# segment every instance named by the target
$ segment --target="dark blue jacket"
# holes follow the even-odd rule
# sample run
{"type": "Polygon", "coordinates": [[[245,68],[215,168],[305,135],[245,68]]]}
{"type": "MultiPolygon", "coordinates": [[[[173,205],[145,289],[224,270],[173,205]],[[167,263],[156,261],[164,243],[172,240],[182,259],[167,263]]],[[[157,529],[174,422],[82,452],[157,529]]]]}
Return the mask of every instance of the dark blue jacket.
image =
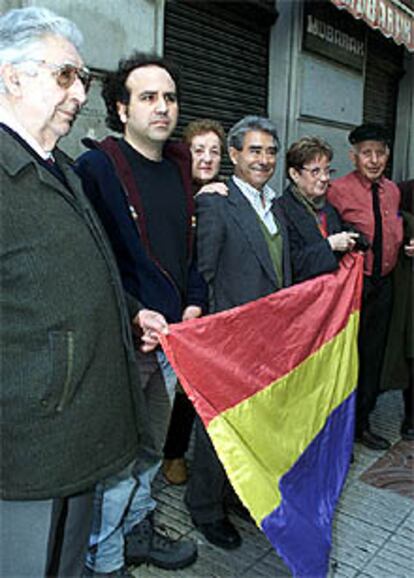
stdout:
{"type": "MultiPolygon", "coordinates": [[[[284,211],[288,230],[294,282],[299,282],[318,275],[336,270],[343,253],[332,251],[329,242],[323,236],[315,219],[302,202],[293,195],[290,187],[288,187],[279,201],[284,211]]],[[[322,211],[326,216],[327,231],[329,235],[341,232],[344,228],[339,215],[332,205],[326,202],[322,211]]]]}
{"type": "Polygon", "coordinates": [[[109,237],[116,256],[125,290],[140,302],[142,307],[154,310],[164,315],[168,322],[176,322],[181,320],[183,309],[188,305],[196,305],[206,309],[207,292],[205,284],[196,267],[193,255],[193,237],[192,222],[194,210],[191,182],[190,154],[187,148],[179,143],[167,143],[164,151],[165,157],[175,162],[180,170],[187,199],[188,220],[187,218],[188,263],[187,294],[183,297],[170,275],[162,268],[150,254],[145,229],[145,216],[140,205],[139,191],[131,170],[119,146],[117,138],[109,137],[100,143],[89,139],[82,141],[90,150],[82,155],[76,162],[76,169],[82,180],[84,190],[99,215],[109,237]],[[138,215],[138,222],[134,221],[129,206],[132,196],[125,193],[135,193],[135,210],[138,215]]]}

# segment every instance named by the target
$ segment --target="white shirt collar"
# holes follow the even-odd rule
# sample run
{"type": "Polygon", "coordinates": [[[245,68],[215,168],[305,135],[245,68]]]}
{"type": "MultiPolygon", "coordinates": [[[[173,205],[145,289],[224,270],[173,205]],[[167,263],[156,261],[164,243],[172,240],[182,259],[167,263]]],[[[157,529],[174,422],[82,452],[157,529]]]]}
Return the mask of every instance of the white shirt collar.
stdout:
{"type": "Polygon", "coordinates": [[[271,210],[272,206],[272,202],[276,197],[276,193],[271,187],[266,184],[260,192],[248,183],[233,175],[232,178],[236,185],[249,202],[259,217],[265,225],[271,234],[275,234],[278,229],[273,214],[271,210]],[[264,206],[261,197],[262,193],[264,200],[264,206]]]}
{"type": "Polygon", "coordinates": [[[13,115],[8,112],[5,108],[0,105],[0,122],[6,125],[21,137],[43,160],[53,159],[52,153],[43,149],[35,138],[17,121],[13,115]]]}
{"type": "Polygon", "coordinates": [[[257,201],[261,208],[263,207],[261,197],[262,193],[265,201],[265,206],[264,210],[268,210],[276,196],[275,191],[267,184],[263,187],[261,191],[258,190],[251,185],[237,177],[238,176],[233,175],[233,180],[234,182],[242,192],[249,200],[252,199],[256,203],[257,201]]]}

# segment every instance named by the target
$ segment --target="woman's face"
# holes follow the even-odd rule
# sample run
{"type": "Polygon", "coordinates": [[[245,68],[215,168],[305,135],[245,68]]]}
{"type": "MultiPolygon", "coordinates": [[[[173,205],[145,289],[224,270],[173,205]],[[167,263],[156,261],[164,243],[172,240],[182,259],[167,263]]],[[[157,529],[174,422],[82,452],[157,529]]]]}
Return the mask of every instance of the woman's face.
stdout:
{"type": "Polygon", "coordinates": [[[309,162],[299,169],[290,168],[289,173],[301,194],[311,200],[324,196],[326,194],[330,181],[331,172],[330,161],[326,156],[320,156],[309,162]]]}
{"type": "Polygon", "coordinates": [[[221,143],[217,133],[210,131],[205,133],[194,136],[191,142],[190,148],[192,156],[192,176],[193,180],[203,185],[208,183],[215,179],[219,173],[221,160],[221,143]]]}

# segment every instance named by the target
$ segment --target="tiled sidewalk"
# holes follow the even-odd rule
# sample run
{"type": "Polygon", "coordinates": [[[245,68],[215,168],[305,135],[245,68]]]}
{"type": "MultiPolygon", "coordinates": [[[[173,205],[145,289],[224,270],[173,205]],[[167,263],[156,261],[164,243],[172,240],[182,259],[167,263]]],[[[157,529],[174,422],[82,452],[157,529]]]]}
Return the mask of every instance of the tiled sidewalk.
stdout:
{"type": "MultiPolygon", "coordinates": [[[[335,517],[331,563],[331,578],[414,578],[414,500],[388,489],[380,489],[360,480],[361,476],[387,452],[373,452],[357,444],[355,448],[355,462],[352,467],[335,517]]],[[[198,560],[192,567],[176,572],[163,571],[154,567],[142,566],[133,570],[134,575],[138,578],[262,578],[281,578],[292,576],[277,556],[262,533],[252,524],[234,515],[232,519],[242,534],[243,544],[239,550],[227,552],[209,545],[193,527],[186,508],[183,503],[184,488],[168,486],[159,475],[155,492],[159,502],[157,522],[166,526],[172,537],[186,536],[197,541],[199,552],[198,560]]],[[[373,429],[382,433],[396,444],[400,441],[399,430],[402,414],[401,392],[391,392],[381,396],[372,421],[373,429]]],[[[414,442],[405,445],[406,465],[413,464],[414,442]]],[[[397,467],[392,484],[398,489],[399,484],[397,467]]],[[[414,483],[413,469],[410,483],[414,483]]],[[[375,474],[370,478],[375,484],[375,474]]]]}

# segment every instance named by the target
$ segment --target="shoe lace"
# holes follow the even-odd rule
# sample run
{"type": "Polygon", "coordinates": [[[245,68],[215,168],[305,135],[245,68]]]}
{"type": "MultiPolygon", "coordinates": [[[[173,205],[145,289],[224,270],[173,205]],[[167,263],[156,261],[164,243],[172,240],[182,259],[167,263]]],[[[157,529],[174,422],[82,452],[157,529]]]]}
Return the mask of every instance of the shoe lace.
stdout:
{"type": "Polygon", "coordinates": [[[160,548],[164,550],[172,548],[176,540],[169,535],[168,529],[165,525],[161,524],[156,527],[157,528],[153,527],[152,544],[155,547],[160,548]]]}

